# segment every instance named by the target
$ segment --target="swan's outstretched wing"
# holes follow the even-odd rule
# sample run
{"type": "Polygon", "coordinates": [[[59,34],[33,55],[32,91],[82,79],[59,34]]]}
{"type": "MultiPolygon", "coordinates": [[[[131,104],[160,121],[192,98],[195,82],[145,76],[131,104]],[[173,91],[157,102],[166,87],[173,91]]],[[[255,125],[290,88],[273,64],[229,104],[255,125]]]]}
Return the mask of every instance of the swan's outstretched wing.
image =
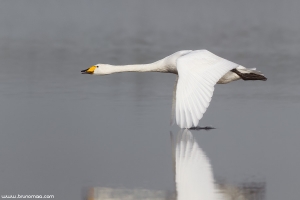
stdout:
{"type": "Polygon", "coordinates": [[[214,86],[223,75],[232,69],[238,67],[238,64],[236,64],[220,57],[206,50],[197,50],[187,54],[177,59],[177,67],[179,79],[178,80],[176,95],[176,119],[177,125],[183,128],[189,128],[193,126],[196,126],[208,107],[214,90],[214,86]]]}
{"type": "Polygon", "coordinates": [[[179,131],[176,147],[176,180],[177,200],[221,200],[224,198],[215,185],[212,171],[210,163],[208,159],[205,154],[194,139],[193,136],[189,130],[185,129],[184,131],[179,131]]]}

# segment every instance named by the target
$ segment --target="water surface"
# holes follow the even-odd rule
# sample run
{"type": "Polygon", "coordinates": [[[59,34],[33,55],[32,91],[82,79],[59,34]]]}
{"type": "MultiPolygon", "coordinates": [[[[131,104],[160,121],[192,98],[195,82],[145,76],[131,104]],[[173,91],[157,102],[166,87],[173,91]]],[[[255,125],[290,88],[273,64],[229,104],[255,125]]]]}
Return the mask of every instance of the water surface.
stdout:
{"type": "Polygon", "coordinates": [[[169,130],[177,132],[178,127],[169,127],[173,84],[176,78],[173,74],[145,73],[126,73],[100,77],[79,74],[81,70],[97,63],[126,64],[151,62],[183,49],[208,49],[221,56],[247,67],[257,67],[269,78],[267,82],[236,82],[226,85],[218,85],[209,108],[200,122],[202,126],[212,125],[218,129],[207,132],[192,132],[211,161],[216,179],[236,184],[254,180],[266,182],[266,199],[273,200],[281,199],[298,200],[300,195],[299,156],[299,131],[300,95],[299,67],[300,41],[298,24],[300,3],[296,1],[242,1],[226,0],[221,2],[213,1],[139,1],[135,0],[121,1],[30,1],[1,1],[0,6],[0,114],[0,194],[54,194],[56,199],[82,199],[82,189],[87,187],[138,188],[174,191],[171,150],[169,130]]]}

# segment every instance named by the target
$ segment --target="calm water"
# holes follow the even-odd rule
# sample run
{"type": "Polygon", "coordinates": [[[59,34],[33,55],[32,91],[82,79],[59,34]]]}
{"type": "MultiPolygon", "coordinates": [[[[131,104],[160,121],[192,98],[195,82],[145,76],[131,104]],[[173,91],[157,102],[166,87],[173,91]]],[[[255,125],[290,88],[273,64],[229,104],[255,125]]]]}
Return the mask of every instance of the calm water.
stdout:
{"type": "Polygon", "coordinates": [[[193,131],[194,136],[209,158],[216,178],[234,184],[257,180],[266,182],[266,200],[298,200],[300,195],[299,151],[300,83],[299,75],[300,49],[299,1],[242,1],[226,0],[221,2],[211,1],[140,1],[136,0],[118,1],[57,1],[2,1],[0,3],[0,124],[0,194],[54,194],[56,199],[82,199],[82,189],[93,186],[119,188],[139,188],[174,191],[171,148],[169,131],[178,132],[177,126],[169,127],[173,86],[176,76],[169,74],[147,73],[126,73],[100,77],[96,76],[81,75],[79,71],[97,63],[125,64],[153,62],[179,50],[206,48],[221,56],[247,67],[257,67],[269,78],[267,82],[236,82],[226,85],[217,85],[210,107],[200,122],[201,126],[212,125],[218,129],[210,131],[193,131]]]}

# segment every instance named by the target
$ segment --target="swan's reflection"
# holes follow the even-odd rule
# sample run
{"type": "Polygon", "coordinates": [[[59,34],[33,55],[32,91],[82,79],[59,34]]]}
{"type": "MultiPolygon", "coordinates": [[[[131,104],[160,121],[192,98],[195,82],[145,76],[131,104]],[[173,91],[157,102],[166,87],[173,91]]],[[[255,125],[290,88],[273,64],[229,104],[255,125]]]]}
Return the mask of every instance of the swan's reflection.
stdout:
{"type": "Polygon", "coordinates": [[[177,196],[177,200],[217,200],[261,200],[265,198],[265,182],[244,182],[240,187],[235,187],[229,184],[223,184],[219,185],[215,183],[211,165],[209,160],[204,151],[202,150],[190,131],[186,129],[178,132],[176,146],[174,146],[173,135],[171,132],[171,138],[173,150],[173,156],[177,196]]]}
{"type": "Polygon", "coordinates": [[[178,200],[197,200],[201,199],[208,200],[223,200],[225,199],[223,195],[219,190],[215,183],[211,166],[209,160],[194,138],[192,134],[189,130],[185,129],[180,131],[177,136],[176,148],[173,148],[173,153],[175,161],[174,165],[175,167],[175,176],[177,195],[178,200]]]}
{"type": "Polygon", "coordinates": [[[226,184],[219,185],[215,183],[211,165],[209,160],[204,151],[202,150],[190,131],[186,129],[178,132],[176,142],[171,132],[171,140],[173,156],[173,164],[174,176],[176,184],[176,195],[167,191],[161,190],[135,189],[115,188],[97,187],[89,188],[88,200],[118,199],[139,200],[145,199],[150,200],[154,199],[159,200],[218,200],[260,200],[264,199],[265,185],[264,183],[260,184],[255,182],[243,184],[242,187],[236,187],[226,184]]]}

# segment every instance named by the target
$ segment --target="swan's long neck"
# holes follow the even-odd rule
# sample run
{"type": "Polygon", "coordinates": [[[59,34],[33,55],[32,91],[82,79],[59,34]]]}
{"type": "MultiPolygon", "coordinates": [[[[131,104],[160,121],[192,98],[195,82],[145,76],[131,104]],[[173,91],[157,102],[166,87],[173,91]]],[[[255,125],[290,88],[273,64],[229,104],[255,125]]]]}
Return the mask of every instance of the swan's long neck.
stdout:
{"type": "Polygon", "coordinates": [[[119,65],[120,66],[113,65],[109,65],[103,70],[105,74],[109,74],[123,72],[154,72],[171,73],[178,74],[177,67],[176,68],[177,59],[182,56],[186,54],[191,52],[193,50],[182,50],[184,51],[179,51],[173,54],[153,63],[147,64],[124,65],[123,66],[119,65]]]}
{"type": "Polygon", "coordinates": [[[167,68],[162,60],[156,62],[148,64],[143,64],[125,65],[110,65],[109,70],[110,73],[128,72],[168,72],[167,69],[167,68]]]}

